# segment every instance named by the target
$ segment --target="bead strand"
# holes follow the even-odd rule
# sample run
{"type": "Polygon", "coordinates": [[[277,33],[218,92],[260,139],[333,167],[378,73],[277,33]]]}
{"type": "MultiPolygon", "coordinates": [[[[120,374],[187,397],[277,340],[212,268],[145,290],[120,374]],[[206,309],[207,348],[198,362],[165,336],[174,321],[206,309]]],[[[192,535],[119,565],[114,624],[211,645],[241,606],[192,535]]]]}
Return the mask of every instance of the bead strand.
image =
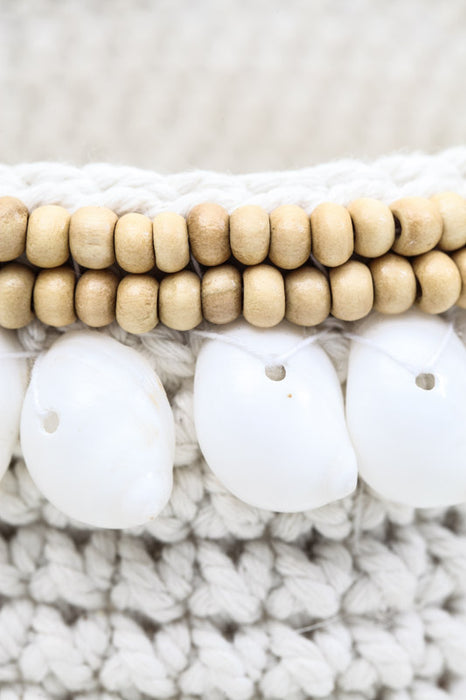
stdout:
{"type": "Polygon", "coordinates": [[[279,206],[269,214],[256,205],[241,206],[230,215],[218,204],[205,203],[195,206],[186,218],[170,212],[159,213],[153,220],[136,212],[117,217],[109,208],[92,206],[82,207],[71,215],[62,206],[42,205],[29,214],[25,206],[14,197],[0,197],[0,262],[7,263],[0,272],[0,325],[15,329],[27,324],[35,314],[43,323],[62,327],[78,319],[92,327],[102,327],[115,320],[130,333],[145,333],[159,322],[178,330],[191,330],[204,319],[213,324],[230,323],[242,314],[250,324],[265,328],[275,326],[285,317],[294,324],[312,326],[322,322],[329,314],[349,322],[365,317],[372,309],[388,314],[402,313],[416,302],[421,310],[433,314],[441,313],[456,304],[466,309],[466,201],[456,193],[445,192],[429,198],[407,197],[388,205],[366,197],[353,201],[346,207],[330,203],[319,204],[308,217],[303,208],[292,204],[279,206]],[[85,268],[77,281],[68,261],[85,268]],[[24,258],[36,269],[23,264],[24,258]],[[192,259],[195,271],[188,269],[192,259]]]}
{"type": "Polygon", "coordinates": [[[312,257],[320,264],[329,268],[339,267],[354,256],[375,259],[390,252],[409,258],[423,254],[437,248],[448,253],[459,250],[466,246],[466,200],[454,193],[445,192],[430,197],[404,197],[388,206],[377,200],[366,198],[357,199],[346,207],[332,203],[320,203],[309,215],[299,206],[292,204],[281,205],[269,213],[257,205],[248,205],[238,208],[229,215],[223,207],[214,203],[201,203],[192,208],[186,218],[171,212],[158,213],[152,220],[140,213],[128,213],[119,218],[107,207],[83,206],[71,215],[61,206],[51,205],[40,206],[30,213],[20,201],[12,197],[0,197],[0,262],[10,262],[24,255],[31,264],[41,268],[60,267],[71,256],[78,265],[88,269],[106,269],[116,262],[123,272],[143,274],[155,269],[163,273],[175,273],[188,267],[191,258],[206,267],[213,267],[229,262],[250,266],[265,262],[284,270],[298,269],[312,257]]]}
{"type": "Polygon", "coordinates": [[[352,259],[325,272],[308,264],[298,269],[284,272],[269,264],[263,263],[245,268],[243,274],[231,264],[210,267],[201,278],[194,271],[185,269],[165,276],[160,282],[151,274],[127,274],[120,278],[113,269],[87,270],[77,279],[74,270],[67,265],[36,271],[24,264],[14,262],[6,263],[0,271],[0,326],[7,328],[20,328],[28,324],[35,314],[44,323],[57,327],[66,326],[78,319],[93,328],[103,327],[116,320],[123,329],[131,333],[144,333],[153,329],[159,321],[170,328],[185,331],[195,328],[202,320],[221,325],[234,321],[242,315],[253,326],[267,328],[275,326],[284,318],[297,325],[306,326],[318,325],[330,315],[347,322],[362,319],[373,309],[387,315],[401,314],[416,303],[421,310],[431,314],[439,314],[456,305],[466,309],[466,248],[451,254],[438,250],[433,250],[409,260],[391,252],[368,262],[352,259]]]}

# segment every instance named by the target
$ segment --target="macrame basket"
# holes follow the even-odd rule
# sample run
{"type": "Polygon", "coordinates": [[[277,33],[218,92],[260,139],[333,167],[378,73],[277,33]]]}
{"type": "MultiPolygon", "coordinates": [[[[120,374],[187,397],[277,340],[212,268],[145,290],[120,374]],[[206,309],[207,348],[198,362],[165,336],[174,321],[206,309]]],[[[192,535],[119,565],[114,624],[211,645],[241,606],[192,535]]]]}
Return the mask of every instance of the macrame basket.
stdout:
{"type": "MultiPolygon", "coordinates": [[[[379,498],[361,480],[352,495],[317,509],[296,513],[277,513],[248,506],[227,491],[208,468],[199,449],[193,422],[193,375],[202,338],[188,331],[173,330],[161,324],[146,334],[129,333],[115,322],[99,330],[144,355],[164,384],[177,426],[174,483],[171,498],[161,514],[144,526],[121,531],[87,527],[64,516],[40,495],[28,474],[19,446],[0,486],[0,700],[44,698],[94,700],[173,698],[220,700],[331,698],[337,700],[441,700],[466,698],[466,507],[416,509],[379,498]]],[[[147,171],[101,164],[77,168],[47,162],[0,168],[0,193],[20,198],[30,210],[45,204],[57,204],[72,212],[83,206],[106,206],[120,216],[135,211],[152,218],[163,210],[185,215],[199,202],[215,202],[230,212],[242,205],[259,205],[269,212],[283,204],[297,204],[309,213],[323,201],[344,205],[362,196],[390,203],[406,196],[428,197],[447,190],[466,197],[466,148],[457,148],[435,155],[395,155],[370,163],[347,160],[292,172],[274,172],[236,176],[204,171],[163,176],[147,171]]],[[[343,383],[346,378],[349,341],[341,331],[353,328],[350,322],[329,317],[318,328],[327,331],[321,342],[343,383]]],[[[16,333],[23,349],[30,353],[45,351],[62,333],[86,327],[80,320],[65,328],[53,328],[35,318],[16,333]]],[[[466,328],[466,311],[454,307],[441,315],[454,323],[459,337],[466,328]]]]}

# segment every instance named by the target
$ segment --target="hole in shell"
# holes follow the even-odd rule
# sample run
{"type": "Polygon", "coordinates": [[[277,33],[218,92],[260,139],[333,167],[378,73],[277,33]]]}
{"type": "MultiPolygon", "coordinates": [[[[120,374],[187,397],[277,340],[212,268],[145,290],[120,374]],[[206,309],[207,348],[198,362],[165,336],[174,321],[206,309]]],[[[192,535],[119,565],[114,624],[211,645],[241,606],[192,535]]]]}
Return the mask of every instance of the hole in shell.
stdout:
{"type": "Polygon", "coordinates": [[[54,433],[58,429],[59,423],[59,419],[58,414],[54,411],[50,411],[43,417],[43,427],[46,432],[50,434],[54,433]]]}
{"type": "Polygon", "coordinates": [[[267,377],[273,381],[282,381],[286,376],[286,368],[282,365],[267,365],[265,368],[265,373],[267,377]]]}
{"type": "Polygon", "coordinates": [[[420,388],[424,390],[432,390],[435,386],[435,376],[430,373],[420,373],[415,380],[416,385],[420,388]]]}

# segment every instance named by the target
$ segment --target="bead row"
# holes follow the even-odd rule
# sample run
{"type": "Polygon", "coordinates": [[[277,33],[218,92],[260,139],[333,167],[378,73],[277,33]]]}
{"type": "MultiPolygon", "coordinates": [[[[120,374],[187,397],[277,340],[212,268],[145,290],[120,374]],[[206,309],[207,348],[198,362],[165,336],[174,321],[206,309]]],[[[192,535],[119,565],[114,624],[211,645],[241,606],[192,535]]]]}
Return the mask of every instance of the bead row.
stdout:
{"type": "Polygon", "coordinates": [[[455,305],[466,308],[466,247],[449,255],[441,250],[433,250],[409,260],[392,252],[366,263],[359,260],[351,260],[325,273],[310,264],[285,273],[270,265],[264,264],[248,267],[241,273],[234,265],[226,264],[208,269],[201,278],[190,269],[167,275],[160,282],[150,274],[128,274],[121,278],[112,270],[87,270],[77,279],[74,269],[65,265],[37,272],[25,265],[15,262],[4,265],[0,272],[0,326],[14,330],[28,324],[34,315],[48,325],[60,327],[73,323],[77,318],[91,327],[102,327],[116,320],[123,329],[132,333],[144,333],[154,328],[159,320],[168,327],[179,330],[189,330],[196,327],[203,319],[214,324],[224,324],[234,321],[242,314],[251,325],[264,328],[275,326],[284,318],[299,326],[314,326],[324,321],[330,315],[346,321],[354,321],[364,317],[373,309],[385,314],[401,314],[416,303],[421,310],[431,314],[441,313],[455,305]]]}
{"type": "Polygon", "coordinates": [[[212,267],[221,265],[232,259],[241,265],[252,266],[265,262],[284,270],[298,269],[309,261],[311,255],[318,264],[331,268],[339,267],[355,255],[365,258],[378,258],[389,252],[408,257],[421,255],[435,248],[445,251],[459,250],[466,245],[466,200],[457,194],[446,192],[428,198],[408,197],[396,201],[388,206],[377,200],[366,198],[357,199],[346,207],[332,203],[321,203],[308,215],[301,207],[292,204],[279,206],[269,214],[261,207],[253,205],[238,207],[230,216],[223,207],[214,203],[202,203],[192,208],[186,218],[171,212],[160,213],[152,220],[139,213],[129,213],[119,217],[107,207],[85,206],[71,214],[61,206],[47,205],[36,208],[30,214],[23,203],[12,197],[0,197],[0,262],[10,262],[25,254],[30,264],[42,268],[60,267],[71,257],[81,267],[96,270],[106,269],[116,263],[123,271],[135,274],[145,274],[155,268],[164,273],[177,273],[189,265],[191,257],[203,266],[212,267]]]}

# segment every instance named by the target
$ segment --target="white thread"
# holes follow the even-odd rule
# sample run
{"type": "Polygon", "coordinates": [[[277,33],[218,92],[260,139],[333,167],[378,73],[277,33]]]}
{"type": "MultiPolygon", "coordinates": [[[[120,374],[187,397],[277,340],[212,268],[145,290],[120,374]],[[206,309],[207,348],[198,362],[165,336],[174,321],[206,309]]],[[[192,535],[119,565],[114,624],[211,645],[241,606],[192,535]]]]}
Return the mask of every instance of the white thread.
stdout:
{"type": "Polygon", "coordinates": [[[377,343],[367,338],[348,332],[344,332],[345,337],[349,339],[376,350],[388,357],[412,374],[416,376],[434,367],[435,364],[445,349],[454,331],[454,324],[450,323],[447,328],[442,340],[430,359],[419,365],[414,365],[398,358],[395,354],[382,347],[377,343]]]}
{"type": "Polygon", "coordinates": [[[6,359],[27,358],[31,358],[36,357],[41,353],[37,351],[19,351],[17,352],[6,352],[0,353],[0,359],[6,359]]]}
{"type": "Polygon", "coordinates": [[[304,348],[310,345],[319,339],[327,335],[327,331],[318,332],[313,335],[308,336],[294,345],[288,350],[281,353],[261,353],[252,348],[242,341],[230,335],[214,332],[199,330],[194,330],[190,332],[196,336],[219,341],[237,348],[258,359],[268,367],[284,365],[291,357],[304,348]]]}

